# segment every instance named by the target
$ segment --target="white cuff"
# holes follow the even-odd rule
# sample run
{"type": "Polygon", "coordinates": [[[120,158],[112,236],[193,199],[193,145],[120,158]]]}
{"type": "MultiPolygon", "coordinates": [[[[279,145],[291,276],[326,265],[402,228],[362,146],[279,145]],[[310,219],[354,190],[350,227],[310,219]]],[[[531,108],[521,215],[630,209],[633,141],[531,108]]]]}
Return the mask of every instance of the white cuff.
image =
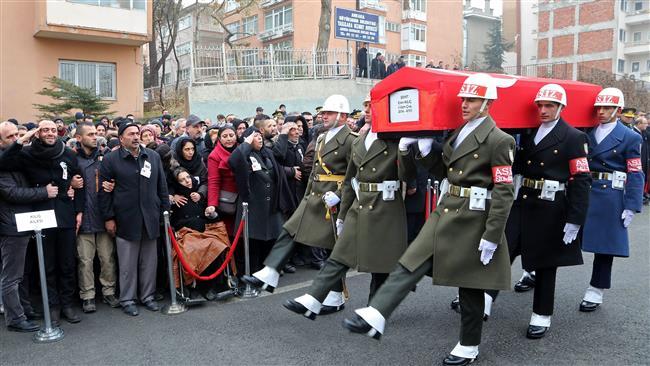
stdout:
{"type": "Polygon", "coordinates": [[[365,308],[358,309],[354,311],[358,315],[368,323],[375,330],[381,334],[384,334],[385,322],[386,321],[384,317],[379,311],[372,307],[367,307],[365,308]]]}
{"type": "Polygon", "coordinates": [[[315,314],[319,314],[322,304],[312,296],[308,294],[306,294],[294,299],[294,301],[298,302],[304,306],[310,311],[315,314]]]}
{"type": "Polygon", "coordinates": [[[478,355],[479,351],[478,349],[478,345],[476,346],[464,346],[459,343],[461,342],[458,342],[456,346],[454,348],[450,353],[452,355],[457,357],[461,357],[471,359],[475,359],[478,355]]]}
{"type": "Polygon", "coordinates": [[[488,316],[492,315],[491,314],[491,309],[493,301],[493,298],[489,295],[486,293],[484,293],[485,302],[484,305],[484,314],[488,316]]]}
{"type": "Polygon", "coordinates": [[[585,301],[591,302],[593,303],[602,304],[603,300],[603,296],[605,290],[589,286],[587,290],[583,299],[585,301]]]}
{"type": "Polygon", "coordinates": [[[330,291],[327,296],[324,300],[322,304],[325,306],[330,306],[337,307],[343,305],[345,302],[344,297],[342,292],[340,292],[330,291]]]}
{"type": "Polygon", "coordinates": [[[535,313],[533,313],[529,324],[535,326],[550,327],[551,323],[551,316],[547,316],[539,315],[535,313]]]}
{"type": "Polygon", "coordinates": [[[266,265],[264,268],[260,270],[253,274],[254,277],[260,280],[270,286],[277,288],[280,276],[279,272],[275,269],[266,265]]]}

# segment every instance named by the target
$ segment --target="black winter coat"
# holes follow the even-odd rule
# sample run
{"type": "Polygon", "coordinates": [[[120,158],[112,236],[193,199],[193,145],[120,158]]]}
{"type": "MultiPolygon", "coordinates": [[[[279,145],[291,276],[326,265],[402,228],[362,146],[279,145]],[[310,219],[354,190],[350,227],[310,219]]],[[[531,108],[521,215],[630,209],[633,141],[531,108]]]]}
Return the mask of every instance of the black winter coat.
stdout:
{"type": "Polygon", "coordinates": [[[83,212],[85,201],[85,189],[75,190],[74,200],[67,196],[67,192],[70,187],[73,175],[80,174],[75,153],[64,145],[60,139],[55,145],[45,148],[48,152],[47,157],[40,153],[40,147],[45,145],[41,144],[39,140],[35,140],[32,146],[25,147],[16,143],[12,144],[0,157],[0,166],[4,170],[17,170],[23,172],[29,183],[32,187],[44,187],[51,183],[59,188],[57,198],[35,202],[32,207],[33,211],[51,210],[55,211],[58,228],[76,228],[76,214],[83,212]]]}
{"type": "Polygon", "coordinates": [[[159,237],[162,212],[170,209],[168,192],[165,175],[159,155],[155,151],[140,147],[140,155],[136,158],[124,148],[120,148],[107,154],[103,159],[100,170],[100,182],[114,180],[116,185],[112,193],[107,193],[100,189],[99,196],[100,207],[105,221],[115,219],[117,228],[117,236],[130,241],[151,240],[159,237]],[[147,177],[142,174],[145,166],[149,167],[150,172],[147,177]]]}
{"type": "Polygon", "coordinates": [[[290,143],[286,134],[280,134],[273,148],[274,157],[281,166],[286,175],[288,186],[296,202],[299,202],[304,196],[306,186],[305,182],[310,177],[304,175],[304,171],[303,160],[305,152],[303,145],[290,143]],[[303,174],[301,180],[295,180],[295,170],[294,166],[299,168],[303,174]]]}
{"type": "Polygon", "coordinates": [[[80,171],[84,180],[85,194],[85,204],[82,222],[79,233],[96,233],[105,231],[104,220],[99,207],[99,190],[103,188],[99,183],[99,169],[105,153],[102,149],[94,149],[90,155],[86,155],[84,151],[80,147],[77,154],[77,159],[80,171]]]}
{"type": "Polygon", "coordinates": [[[32,212],[34,203],[48,200],[47,192],[45,187],[31,188],[27,180],[23,174],[17,171],[9,172],[0,171],[0,236],[21,236],[30,235],[30,232],[26,232],[18,233],[16,227],[15,214],[19,213],[32,212]]]}

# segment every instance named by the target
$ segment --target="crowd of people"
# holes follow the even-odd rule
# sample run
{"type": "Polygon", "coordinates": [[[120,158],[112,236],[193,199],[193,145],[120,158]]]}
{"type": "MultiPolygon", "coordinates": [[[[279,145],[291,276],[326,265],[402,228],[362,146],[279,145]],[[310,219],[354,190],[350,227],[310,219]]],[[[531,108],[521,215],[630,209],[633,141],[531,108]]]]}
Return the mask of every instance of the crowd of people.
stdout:
{"type": "MultiPolygon", "coordinates": [[[[499,291],[510,287],[510,263],[521,254],[524,274],[515,287],[522,291],[536,289],[528,338],[541,338],[550,327],[557,267],[582,264],[581,250],[596,253],[591,281],[579,309],[592,312],[602,303],[604,290],[610,287],[613,256],[628,257],[627,227],[648,197],[647,176],[650,159],[646,115],[624,107],[622,92],[611,87],[603,90],[594,104],[600,124],[588,134],[574,129],[560,117],[567,100],[565,89],[553,83],[543,87],[534,102],[539,110],[540,128],[513,137],[498,128],[488,111],[497,96],[496,87],[487,74],[472,74],[460,92],[464,125],[444,138],[383,139],[372,130],[371,98],[367,95],[360,110],[352,110],[346,97],[334,94],[312,112],[288,112],[282,104],[269,117],[260,106],[253,116],[218,115],[214,121],[191,114],[180,119],[163,110],[162,116],[142,124],[131,116],[111,118],[79,114],[67,125],[62,118],[23,124],[11,120],[0,123],[0,243],[3,310],[8,330],[25,332],[36,331],[43,316],[34,305],[35,256],[31,234],[17,231],[15,213],[54,209],[58,227],[42,230],[48,296],[52,322],[79,323],[78,302],[84,314],[97,311],[96,277],[101,287],[101,301],[131,316],[139,315],[139,305],[157,312],[165,282],[159,274],[164,233],[162,213],[169,210],[173,229],[203,232],[222,222],[227,237],[232,241],[242,216],[242,202],[248,202],[251,275],[238,274],[242,281],[262,290],[274,291],[281,275],[296,272],[296,266],[310,266],[320,271],[307,293],[284,304],[288,309],[310,318],[342,310],[345,303],[343,279],[349,267],[372,274],[368,307],[359,310],[344,324],[350,331],[380,338],[387,318],[424,275],[431,275],[435,284],[459,287],[459,298],[451,303],[462,315],[461,339],[443,363],[462,366],[476,359],[482,326],[499,291]],[[428,179],[445,180],[441,201],[425,222],[425,192],[428,179]],[[95,273],[95,256],[99,263],[99,273],[95,273]]],[[[213,300],[223,284],[217,280],[204,288],[204,297],[213,300]]],[[[243,253],[235,252],[235,262],[243,269],[243,253]]]]}

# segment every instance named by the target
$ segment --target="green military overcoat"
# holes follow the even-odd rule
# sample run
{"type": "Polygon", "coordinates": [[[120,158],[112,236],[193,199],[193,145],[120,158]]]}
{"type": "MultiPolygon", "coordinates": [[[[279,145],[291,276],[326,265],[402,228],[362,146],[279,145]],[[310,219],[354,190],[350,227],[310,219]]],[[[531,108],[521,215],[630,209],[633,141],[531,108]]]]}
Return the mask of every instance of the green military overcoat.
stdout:
{"type": "Polygon", "coordinates": [[[407,246],[407,233],[406,214],[401,190],[394,193],[394,200],[384,201],[381,192],[367,192],[359,191],[358,199],[350,181],[355,176],[360,183],[381,183],[385,181],[399,181],[398,142],[376,139],[367,151],[365,145],[366,131],[352,143],[352,156],[346,174],[339,218],[344,220],[344,228],[335,246],[330,258],[351,268],[357,268],[360,272],[391,273],[407,246]]]}
{"type": "Polygon", "coordinates": [[[321,134],[318,138],[315,149],[314,165],[307,184],[305,195],[294,213],[284,225],[284,229],[293,237],[296,242],[315,247],[330,249],[334,247],[335,235],[332,223],[326,216],[327,210],[322,198],[323,194],[329,191],[334,192],[338,197],[342,197],[341,190],[336,182],[329,182],[315,181],[317,175],[328,175],[318,160],[319,151],[323,163],[332,175],[344,175],[349,161],[352,142],[358,136],[345,125],[329,141],[325,142],[326,132],[321,134]]]}
{"type": "MultiPolygon", "coordinates": [[[[514,187],[512,183],[494,183],[493,167],[506,167],[511,170],[515,143],[513,138],[496,127],[494,122],[489,116],[465,138],[455,150],[451,147],[462,127],[453,132],[443,145],[441,154],[432,152],[420,160],[426,166],[432,169],[434,176],[446,177],[452,185],[467,187],[475,186],[485,188],[492,191],[492,199],[486,200],[485,211],[469,210],[469,199],[445,194],[436,209],[426,222],[419,234],[398,262],[412,272],[427,260],[433,260],[433,283],[437,285],[481,289],[506,290],[510,288],[510,265],[508,248],[504,231],[511,206],[513,202],[514,187]],[[481,253],[478,249],[481,238],[499,245],[490,263],[484,266],[480,259],[481,253]]],[[[411,176],[415,168],[413,155],[400,153],[400,162],[411,176]]],[[[499,180],[503,177],[497,173],[499,180]]]]}

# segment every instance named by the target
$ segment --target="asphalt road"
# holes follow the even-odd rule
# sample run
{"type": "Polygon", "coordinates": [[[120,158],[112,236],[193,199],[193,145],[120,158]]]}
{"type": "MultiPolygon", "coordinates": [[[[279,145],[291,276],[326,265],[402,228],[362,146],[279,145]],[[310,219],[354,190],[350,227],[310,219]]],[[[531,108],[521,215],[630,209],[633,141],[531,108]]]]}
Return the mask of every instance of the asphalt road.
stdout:
{"type": "MultiPolygon", "coordinates": [[[[47,364],[122,365],[126,364],[263,365],[437,365],[457,342],[460,316],[449,309],[449,303],[456,293],[456,289],[431,286],[429,277],[422,280],[415,293],[408,296],[389,321],[381,342],[349,333],[341,326],[342,320],[356,308],[365,306],[370,275],[351,273],[348,284],[352,298],[343,312],[321,317],[312,321],[285,310],[281,305],[284,300],[301,295],[316,271],[302,268],[298,273],[284,276],[276,293],[249,300],[236,300],[196,307],[181,315],[171,316],[141,310],[140,317],[129,317],[100,303],[96,314],[82,315],[83,321],[78,324],[62,323],[66,338],[59,342],[50,344],[34,344],[31,334],[17,334],[0,328],[0,365],[47,364]]],[[[584,253],[585,265],[560,269],[558,273],[555,310],[551,328],[542,340],[527,340],[525,333],[532,309],[532,293],[503,292],[494,305],[492,316],[484,327],[477,365],[648,365],[650,353],[650,216],[647,211],[635,217],[631,230],[631,257],[614,261],[613,289],[606,291],[604,305],[594,313],[579,313],[578,306],[589,280],[593,255],[584,253]]],[[[520,275],[521,268],[518,260],[513,266],[513,284],[520,275]]]]}

